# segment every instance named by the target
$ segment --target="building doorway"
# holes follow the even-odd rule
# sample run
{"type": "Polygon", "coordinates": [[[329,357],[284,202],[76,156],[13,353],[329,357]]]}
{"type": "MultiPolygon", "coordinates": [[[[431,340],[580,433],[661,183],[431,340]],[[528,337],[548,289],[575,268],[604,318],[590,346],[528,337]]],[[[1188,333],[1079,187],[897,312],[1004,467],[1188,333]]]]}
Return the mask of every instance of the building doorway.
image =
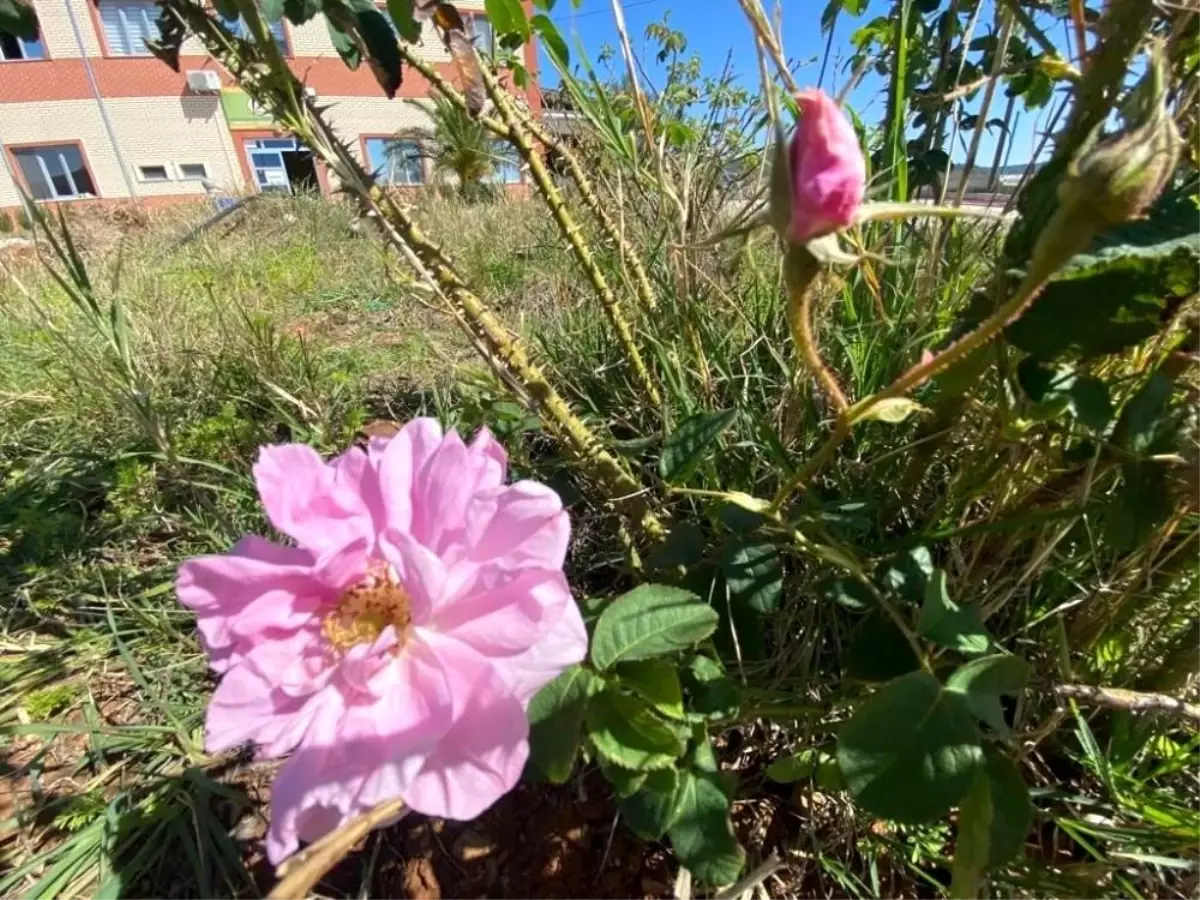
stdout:
{"type": "Polygon", "coordinates": [[[309,149],[301,146],[295,138],[248,138],[243,141],[245,153],[256,184],[260,191],[285,191],[293,193],[300,191],[320,192],[320,183],[313,154],[309,149]]]}

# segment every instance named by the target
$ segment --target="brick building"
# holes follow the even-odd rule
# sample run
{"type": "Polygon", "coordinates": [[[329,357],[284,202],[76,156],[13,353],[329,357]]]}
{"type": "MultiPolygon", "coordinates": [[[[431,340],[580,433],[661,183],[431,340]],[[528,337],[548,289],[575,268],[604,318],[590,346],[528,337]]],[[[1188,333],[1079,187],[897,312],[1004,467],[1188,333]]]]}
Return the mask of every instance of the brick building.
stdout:
{"type": "MultiPolygon", "coordinates": [[[[232,192],[310,186],[328,192],[331,186],[322,165],[278,130],[191,37],[185,42],[178,74],[148,53],[143,38],[156,34],[157,9],[152,0],[34,0],[41,28],[38,41],[24,41],[0,31],[0,209],[19,206],[18,183],[40,200],[65,202],[126,201],[136,198],[148,203],[202,196],[213,187],[232,192]]],[[[281,21],[275,34],[293,70],[328,110],[329,120],[367,166],[391,184],[424,184],[433,176],[420,144],[431,123],[427,112],[429,85],[419,73],[407,69],[397,97],[387,99],[366,65],[351,72],[333,49],[322,16],[297,27],[281,21]]],[[[452,79],[454,66],[428,22],[418,51],[452,79]]],[[[459,2],[481,43],[489,41],[490,29],[482,15],[483,0],[459,2]]],[[[520,182],[521,173],[500,150],[493,178],[504,183],[520,182]]],[[[535,72],[536,50],[527,46],[526,63],[535,72]]],[[[528,100],[536,111],[540,99],[532,88],[528,100]]]]}

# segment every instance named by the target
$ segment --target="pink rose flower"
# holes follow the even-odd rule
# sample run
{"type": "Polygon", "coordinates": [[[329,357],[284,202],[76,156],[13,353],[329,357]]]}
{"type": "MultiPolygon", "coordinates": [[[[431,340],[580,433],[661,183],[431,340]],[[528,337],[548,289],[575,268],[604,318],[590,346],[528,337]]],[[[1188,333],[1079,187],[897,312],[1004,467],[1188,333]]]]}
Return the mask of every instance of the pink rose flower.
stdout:
{"type": "Polygon", "coordinates": [[[801,118],[794,131],[788,151],[791,202],[786,238],[793,243],[800,244],[850,226],[863,199],[866,179],[865,162],[856,134],[849,120],[830,97],[821,90],[807,90],[797,95],[801,118]]]}
{"type": "Polygon", "coordinates": [[[297,542],[288,548],[251,535],[241,540],[229,554],[191,559],[180,567],[176,586],[181,602],[197,612],[199,636],[220,679],[207,710],[206,747],[212,754],[253,741],[263,758],[293,753],[273,783],[268,855],[274,863],[380,802],[401,796],[411,810],[454,819],[473,819],[516,784],[528,756],[526,707],[534,694],[566,667],[583,659],[588,637],[562,571],[570,525],[557,493],[531,480],[505,485],[507,454],[485,429],[468,445],[430,419],[416,419],[390,439],[373,439],[366,451],[354,447],[327,464],[307,445],[264,446],[253,472],[270,523],[297,542]]]}

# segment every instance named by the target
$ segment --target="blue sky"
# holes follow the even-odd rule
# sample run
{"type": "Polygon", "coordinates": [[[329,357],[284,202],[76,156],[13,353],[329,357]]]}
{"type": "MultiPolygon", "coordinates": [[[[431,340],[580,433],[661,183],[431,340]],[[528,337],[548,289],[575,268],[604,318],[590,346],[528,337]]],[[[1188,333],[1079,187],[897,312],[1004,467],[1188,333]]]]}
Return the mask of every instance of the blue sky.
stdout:
{"type": "MultiPolygon", "coordinates": [[[[707,72],[717,71],[731,52],[735,70],[753,87],[758,81],[752,34],[736,0],[624,0],[625,17],[635,52],[648,47],[644,39],[645,27],[669,14],[669,25],[687,35],[688,52],[699,52],[707,72]]],[[[796,76],[801,85],[816,84],[827,39],[820,31],[820,17],[826,0],[783,0],[783,40],[787,56],[809,63],[796,76]]],[[[574,53],[580,43],[593,61],[605,44],[616,47],[618,42],[609,0],[582,0],[577,9],[570,0],[557,0],[552,16],[574,53]]],[[[861,17],[840,16],[832,45],[832,55],[823,86],[835,93],[850,76],[844,65],[851,52],[850,37],[859,26],[891,9],[891,0],[871,0],[866,14],[861,17]]],[[[1037,133],[1046,127],[1050,110],[1019,112],[1011,152],[1006,155],[1010,164],[1025,164],[1037,144],[1037,133]]],[[[884,78],[871,74],[850,97],[850,102],[865,122],[877,122],[885,113],[884,78]]],[[[976,35],[988,34],[993,20],[992,0],[984,0],[976,35]]],[[[979,159],[986,165],[992,161],[997,134],[984,133],[979,159]]],[[[551,65],[543,59],[542,82],[551,86],[559,80],[551,65]]],[[[641,54],[651,78],[662,71],[654,66],[653,52],[641,54]]],[[[1001,116],[1004,106],[1003,91],[998,91],[990,116],[1001,116]]],[[[956,161],[966,156],[961,140],[951,152],[956,161]]],[[[763,4],[771,11],[771,2],[763,4]]]]}

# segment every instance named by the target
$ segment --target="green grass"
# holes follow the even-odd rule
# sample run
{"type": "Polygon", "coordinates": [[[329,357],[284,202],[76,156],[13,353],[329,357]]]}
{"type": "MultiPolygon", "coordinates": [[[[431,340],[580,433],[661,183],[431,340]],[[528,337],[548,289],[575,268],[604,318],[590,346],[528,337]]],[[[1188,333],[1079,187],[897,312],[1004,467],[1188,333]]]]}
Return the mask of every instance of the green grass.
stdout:
{"type": "MultiPolygon", "coordinates": [[[[366,421],[430,413],[467,430],[486,421],[508,444],[517,470],[553,483],[571,504],[575,535],[570,576],[579,594],[609,594],[633,582],[614,524],[530,417],[485,374],[464,338],[342,205],[301,199],[264,201],[232,231],[215,230],[181,249],[171,245],[195,220],[171,214],[119,242],[104,234],[80,247],[101,301],[119,303],[130,321],[128,343],[170,450],[161,448],[119,381],[92,377],[108,351],[102,336],[33,263],[18,267],[0,296],[0,594],[7,599],[0,642],[0,749],[27,796],[2,812],[0,895],[40,896],[251,895],[261,888],[253,841],[238,836],[254,815],[254,770],[245,759],[209,759],[202,749],[203,705],[211,684],[187,613],[171,591],[175,567],[188,556],[225,550],[244,532],[266,530],[248,473],[258,445],[305,440],[327,454],[347,445],[366,421]]],[[[991,611],[991,631],[1033,663],[1039,686],[1068,678],[1180,692],[1194,668],[1196,522],[1188,515],[1129,553],[1105,548],[1060,492],[1041,496],[1060,459],[1049,425],[1018,436],[1001,432],[980,403],[947,402],[925,388],[930,414],[903,425],[868,423],[790,514],[806,533],[828,546],[855,546],[875,560],[918,542],[933,545],[961,591],[991,611]]],[[[1070,709],[1037,694],[1018,714],[1026,778],[1036,787],[1038,849],[996,875],[995,888],[1016,895],[1176,896],[1193,876],[1199,828],[1195,733],[1170,720],[1070,709]]],[[[688,486],[769,497],[828,431],[833,411],[807,378],[796,379],[775,249],[756,237],[742,252],[723,245],[692,249],[690,262],[707,276],[684,302],[665,261],[654,269],[663,309],[638,319],[639,337],[667,395],[671,424],[702,411],[738,409],[737,419],[688,486]]],[[[617,343],[566,256],[556,231],[536,204],[467,204],[430,197],[419,212],[471,281],[531,343],[574,406],[637,471],[653,472],[668,428],[629,379],[617,343]]],[[[854,398],[877,390],[946,338],[973,290],[986,278],[997,236],[986,228],[954,227],[944,247],[944,272],[926,272],[931,231],[917,228],[886,278],[861,271],[821,283],[818,341],[854,398]]],[[[785,601],[776,615],[727,620],[720,647],[766,704],[788,697],[833,705],[829,722],[747,723],[737,764],[746,797],[773,796],[761,769],[786,749],[828,744],[846,707],[864,688],[841,679],[845,653],[862,615],[830,600],[831,567],[807,555],[787,556],[785,601]]],[[[944,888],[952,845],[949,825],[873,827],[833,782],[816,775],[798,784],[803,827],[789,839],[798,891],[859,896],[927,894],[944,888]]],[[[748,522],[736,509],[656,488],[656,499],[692,531],[691,550],[714,557],[748,522]]],[[[698,566],[701,593],[723,596],[728,587],[712,567],[698,566]]],[[[629,227],[651,244],[653,212],[633,210],[629,227]]],[[[1112,491],[1114,479],[1103,475],[1093,492],[1112,491]]]]}

